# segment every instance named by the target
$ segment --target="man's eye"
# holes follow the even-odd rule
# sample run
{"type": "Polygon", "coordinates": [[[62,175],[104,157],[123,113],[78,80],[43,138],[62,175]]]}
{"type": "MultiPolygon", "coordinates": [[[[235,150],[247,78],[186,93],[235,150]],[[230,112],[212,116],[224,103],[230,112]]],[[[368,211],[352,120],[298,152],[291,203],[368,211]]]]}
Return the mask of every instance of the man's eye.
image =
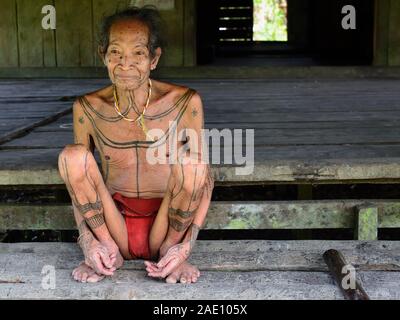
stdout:
{"type": "Polygon", "coordinates": [[[114,49],[112,49],[111,52],[113,54],[118,54],[119,53],[118,50],[114,49]]]}
{"type": "Polygon", "coordinates": [[[144,55],[144,52],[142,51],[137,51],[136,54],[139,55],[144,55]]]}

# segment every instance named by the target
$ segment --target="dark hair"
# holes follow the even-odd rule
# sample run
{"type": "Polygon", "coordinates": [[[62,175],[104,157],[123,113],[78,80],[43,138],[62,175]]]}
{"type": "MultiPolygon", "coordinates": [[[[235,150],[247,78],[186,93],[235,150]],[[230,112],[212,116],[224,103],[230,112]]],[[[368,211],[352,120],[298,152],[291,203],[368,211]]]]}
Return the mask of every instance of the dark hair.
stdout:
{"type": "Polygon", "coordinates": [[[146,24],[149,30],[149,49],[151,56],[155,56],[155,50],[159,47],[163,48],[165,45],[165,41],[162,30],[165,30],[165,26],[158,10],[155,6],[150,5],[146,5],[141,8],[134,6],[126,8],[122,10],[117,10],[114,14],[103,17],[100,28],[99,40],[100,52],[103,56],[106,53],[109,45],[109,41],[110,31],[113,24],[119,21],[126,20],[137,20],[146,24]]]}

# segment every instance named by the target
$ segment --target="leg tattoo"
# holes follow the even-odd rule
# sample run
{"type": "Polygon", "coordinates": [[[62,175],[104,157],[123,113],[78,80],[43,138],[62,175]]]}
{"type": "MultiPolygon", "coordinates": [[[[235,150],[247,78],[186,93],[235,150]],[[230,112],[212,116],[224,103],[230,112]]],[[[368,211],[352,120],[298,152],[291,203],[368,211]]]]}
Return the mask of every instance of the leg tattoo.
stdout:
{"type": "Polygon", "coordinates": [[[79,202],[75,192],[70,181],[67,161],[64,157],[64,174],[66,178],[66,185],[72,200],[75,206],[85,220],[87,224],[92,230],[97,228],[101,226],[105,223],[103,205],[94,185],[89,177],[87,167],[87,157],[89,152],[87,152],[85,156],[85,175],[87,180],[92,187],[94,192],[96,193],[96,201],[83,204],[79,202]],[[91,211],[97,212],[92,216],[88,217],[87,213],[91,211]]]}

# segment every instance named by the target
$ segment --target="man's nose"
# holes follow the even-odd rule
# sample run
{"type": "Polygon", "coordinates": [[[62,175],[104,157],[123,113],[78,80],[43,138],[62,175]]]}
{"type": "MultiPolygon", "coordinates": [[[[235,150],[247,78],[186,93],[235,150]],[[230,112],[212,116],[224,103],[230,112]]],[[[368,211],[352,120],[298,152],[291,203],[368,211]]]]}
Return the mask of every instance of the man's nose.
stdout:
{"type": "Polygon", "coordinates": [[[123,54],[125,55],[122,55],[120,62],[123,67],[129,67],[138,63],[138,59],[135,59],[137,58],[133,56],[128,54],[123,54]]]}

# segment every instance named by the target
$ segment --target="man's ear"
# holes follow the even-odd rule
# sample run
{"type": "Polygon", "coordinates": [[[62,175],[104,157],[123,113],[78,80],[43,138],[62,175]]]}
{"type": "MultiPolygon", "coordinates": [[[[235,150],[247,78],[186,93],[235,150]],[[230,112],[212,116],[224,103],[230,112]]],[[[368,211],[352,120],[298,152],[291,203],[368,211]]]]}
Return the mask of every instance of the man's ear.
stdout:
{"type": "Polygon", "coordinates": [[[156,68],[160,58],[162,54],[162,50],[159,46],[155,51],[155,54],[151,61],[151,69],[154,70],[156,68]]]}

